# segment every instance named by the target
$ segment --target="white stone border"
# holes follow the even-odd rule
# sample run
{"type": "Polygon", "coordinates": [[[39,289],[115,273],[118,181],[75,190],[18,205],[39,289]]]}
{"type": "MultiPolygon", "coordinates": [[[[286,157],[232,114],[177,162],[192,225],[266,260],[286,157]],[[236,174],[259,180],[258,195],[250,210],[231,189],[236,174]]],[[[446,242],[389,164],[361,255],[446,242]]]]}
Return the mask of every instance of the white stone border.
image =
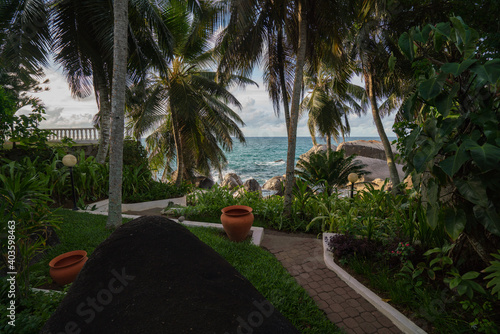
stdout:
{"type": "Polygon", "coordinates": [[[328,246],[327,241],[337,233],[323,233],[323,239],[324,261],[327,267],[334,272],[347,284],[393,322],[395,326],[396,326],[405,333],[412,334],[414,333],[425,334],[427,333],[409,319],[374,293],[363,285],[334,262],[332,252],[328,251],[328,246]]]}
{"type": "MultiPolygon", "coordinates": [[[[150,209],[163,209],[167,207],[171,203],[183,206],[186,206],[186,196],[182,196],[184,197],[173,198],[161,200],[145,202],[135,203],[122,203],[122,212],[131,211],[142,211],[150,209]]],[[[95,211],[102,212],[108,212],[109,200],[107,199],[95,203],[89,204],[88,207],[91,208],[95,206],[95,211]]]]}
{"type": "MultiPolygon", "coordinates": [[[[252,226],[251,228],[252,234],[251,243],[257,246],[260,246],[264,233],[264,228],[252,226]]],[[[191,221],[184,220],[181,224],[191,226],[207,227],[223,229],[222,224],[211,223],[191,221]]],[[[103,211],[96,211],[82,210],[79,212],[84,212],[92,214],[101,215],[108,215],[108,213],[103,211]]],[[[122,218],[129,218],[133,219],[142,217],[138,215],[134,215],[122,214],[122,218]]],[[[168,218],[178,223],[178,219],[168,218]]]]}

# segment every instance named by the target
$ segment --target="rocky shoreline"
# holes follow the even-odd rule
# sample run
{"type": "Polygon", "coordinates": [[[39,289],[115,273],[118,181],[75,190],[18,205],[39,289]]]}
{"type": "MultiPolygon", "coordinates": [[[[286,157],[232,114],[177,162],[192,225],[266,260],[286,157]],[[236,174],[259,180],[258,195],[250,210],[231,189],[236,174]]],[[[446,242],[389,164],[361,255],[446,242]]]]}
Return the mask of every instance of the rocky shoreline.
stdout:
{"type": "MultiPolygon", "coordinates": [[[[381,142],[374,140],[356,140],[341,143],[338,147],[332,146],[333,150],[339,151],[344,149],[346,156],[356,154],[356,159],[367,166],[365,169],[371,173],[361,178],[356,184],[356,189],[364,188],[367,183],[372,184],[376,189],[380,189],[386,179],[390,178],[389,170],[385,158],[385,152],[381,142]]],[[[236,173],[227,173],[219,185],[230,190],[237,189],[236,194],[242,189],[252,192],[258,192],[262,195],[262,191],[278,195],[283,195],[283,184],[285,181],[285,176],[275,176],[265,182],[262,186],[253,178],[247,179],[244,183],[236,173]]],[[[326,152],[327,146],[323,144],[314,146],[307,152],[301,155],[299,159],[308,160],[310,155],[320,152],[326,152]]],[[[216,182],[207,177],[199,177],[196,183],[196,186],[203,189],[210,189],[216,182]]],[[[404,173],[402,164],[395,163],[401,180],[403,180],[404,173]]],[[[398,154],[396,146],[392,145],[393,154],[398,154]]],[[[389,180],[386,188],[392,188],[392,184],[389,180]]]]}

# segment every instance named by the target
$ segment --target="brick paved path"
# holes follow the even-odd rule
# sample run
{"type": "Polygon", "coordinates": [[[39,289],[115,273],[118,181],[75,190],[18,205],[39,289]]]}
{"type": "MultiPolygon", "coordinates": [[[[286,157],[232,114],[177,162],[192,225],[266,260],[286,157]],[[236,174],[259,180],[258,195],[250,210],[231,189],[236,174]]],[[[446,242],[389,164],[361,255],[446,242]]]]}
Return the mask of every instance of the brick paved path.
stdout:
{"type": "Polygon", "coordinates": [[[402,333],[399,329],[387,318],[361,296],[353,290],[332,271],[324,265],[322,241],[314,238],[309,235],[293,236],[283,233],[265,230],[264,238],[260,246],[270,251],[307,291],[317,304],[326,314],[329,319],[339,327],[344,329],[346,333],[402,333]]]}

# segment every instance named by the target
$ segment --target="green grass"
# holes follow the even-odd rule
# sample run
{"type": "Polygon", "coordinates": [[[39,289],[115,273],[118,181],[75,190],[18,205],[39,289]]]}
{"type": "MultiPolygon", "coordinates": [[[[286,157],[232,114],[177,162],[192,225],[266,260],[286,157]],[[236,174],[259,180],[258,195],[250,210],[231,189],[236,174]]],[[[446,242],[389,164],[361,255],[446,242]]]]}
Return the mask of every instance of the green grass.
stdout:
{"type": "MultiPolygon", "coordinates": [[[[275,257],[268,252],[248,242],[234,243],[222,237],[220,229],[213,228],[189,227],[190,231],[220,254],[243,275],[298,329],[303,333],[312,334],[322,334],[339,333],[340,331],[334,324],[330,322],[307,293],[286,270],[275,257]]],[[[49,250],[42,260],[32,267],[32,276],[34,280],[43,281],[49,277],[48,268],[48,262],[54,257],[65,252],[77,249],[85,249],[90,255],[98,245],[112,233],[104,228],[107,217],[103,216],[65,210],[61,210],[58,214],[62,216],[63,222],[57,232],[59,236],[61,243],[49,250]]],[[[130,220],[124,218],[124,223],[130,220]]]]}

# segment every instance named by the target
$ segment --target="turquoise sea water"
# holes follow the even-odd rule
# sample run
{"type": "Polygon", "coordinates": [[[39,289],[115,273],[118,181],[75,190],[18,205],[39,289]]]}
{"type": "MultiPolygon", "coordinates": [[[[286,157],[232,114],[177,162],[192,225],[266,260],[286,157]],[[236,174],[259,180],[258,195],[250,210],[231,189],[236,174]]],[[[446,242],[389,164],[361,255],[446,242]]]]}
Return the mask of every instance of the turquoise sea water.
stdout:
{"type": "MultiPolygon", "coordinates": [[[[246,145],[235,141],[232,151],[226,153],[228,164],[224,169],[221,176],[217,171],[213,171],[211,175],[215,182],[220,182],[222,177],[227,173],[233,172],[240,176],[243,182],[250,178],[255,178],[261,186],[269,179],[275,176],[284,175],[286,171],[286,160],[288,144],[288,139],[285,137],[246,137],[246,145]]],[[[296,162],[300,155],[308,151],[313,145],[310,137],[298,137],[296,147],[296,162]]],[[[370,140],[379,140],[379,137],[350,137],[345,140],[350,141],[359,139],[370,140]]],[[[323,144],[325,141],[318,139],[318,143],[323,144]]],[[[336,145],[334,141],[332,144],[336,145]]]]}

